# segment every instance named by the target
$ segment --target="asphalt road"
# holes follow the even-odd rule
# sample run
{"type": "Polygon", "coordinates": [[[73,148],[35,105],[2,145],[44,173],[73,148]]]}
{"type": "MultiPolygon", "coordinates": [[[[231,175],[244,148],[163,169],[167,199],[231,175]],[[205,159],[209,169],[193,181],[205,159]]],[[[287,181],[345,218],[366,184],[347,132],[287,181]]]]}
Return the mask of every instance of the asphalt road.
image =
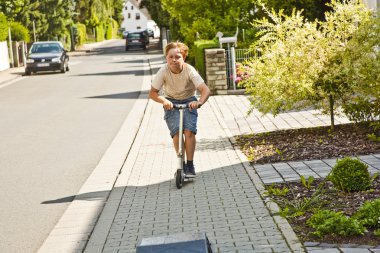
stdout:
{"type": "Polygon", "coordinates": [[[109,44],[94,55],[70,57],[70,71],[65,74],[57,73],[46,73],[33,75],[0,89],[0,253],[36,252],[99,161],[128,115],[139,94],[144,74],[142,61],[150,56],[142,51],[133,51],[125,52],[123,39],[109,44]]]}

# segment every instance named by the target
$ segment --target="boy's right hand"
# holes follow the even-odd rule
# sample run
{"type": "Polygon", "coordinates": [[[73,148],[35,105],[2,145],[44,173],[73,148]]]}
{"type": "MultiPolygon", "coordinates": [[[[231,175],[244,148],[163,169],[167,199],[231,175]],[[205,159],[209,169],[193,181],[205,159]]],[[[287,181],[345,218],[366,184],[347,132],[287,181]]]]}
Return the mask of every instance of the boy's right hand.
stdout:
{"type": "Polygon", "coordinates": [[[173,109],[173,105],[172,102],[166,99],[165,99],[163,103],[163,106],[165,110],[172,110],[173,109]]]}

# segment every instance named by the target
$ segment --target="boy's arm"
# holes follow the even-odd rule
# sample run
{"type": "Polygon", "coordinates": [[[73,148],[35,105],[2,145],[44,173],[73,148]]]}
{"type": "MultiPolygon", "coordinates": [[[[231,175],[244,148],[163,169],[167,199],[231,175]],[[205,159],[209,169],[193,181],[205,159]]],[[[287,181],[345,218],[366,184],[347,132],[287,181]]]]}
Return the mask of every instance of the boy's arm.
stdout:
{"type": "Polygon", "coordinates": [[[189,105],[190,109],[195,109],[199,108],[207,101],[210,94],[210,91],[208,87],[205,83],[203,83],[199,85],[197,89],[200,93],[200,97],[198,101],[191,102],[189,105]]]}
{"type": "Polygon", "coordinates": [[[173,104],[168,100],[164,97],[159,95],[159,90],[158,90],[153,87],[151,87],[149,94],[149,98],[155,101],[156,102],[163,104],[164,108],[167,110],[171,110],[173,108],[173,104]]]}

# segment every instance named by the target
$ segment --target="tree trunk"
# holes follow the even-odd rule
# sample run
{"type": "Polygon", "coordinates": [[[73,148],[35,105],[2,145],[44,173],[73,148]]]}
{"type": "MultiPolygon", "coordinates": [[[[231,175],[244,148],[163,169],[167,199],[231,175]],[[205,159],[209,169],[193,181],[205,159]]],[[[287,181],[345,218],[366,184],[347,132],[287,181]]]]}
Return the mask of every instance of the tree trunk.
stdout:
{"type": "Polygon", "coordinates": [[[333,95],[330,94],[329,97],[330,114],[331,126],[330,128],[332,132],[333,130],[334,132],[334,100],[333,95]]]}

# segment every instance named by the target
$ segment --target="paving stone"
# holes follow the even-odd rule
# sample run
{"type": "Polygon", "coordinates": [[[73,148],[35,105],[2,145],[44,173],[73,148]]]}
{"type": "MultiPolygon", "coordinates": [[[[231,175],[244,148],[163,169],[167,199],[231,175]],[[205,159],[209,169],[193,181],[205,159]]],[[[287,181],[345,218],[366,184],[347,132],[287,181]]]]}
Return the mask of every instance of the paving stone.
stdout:
{"type": "Polygon", "coordinates": [[[367,249],[363,248],[338,248],[344,253],[370,253],[371,251],[367,249]]]}

